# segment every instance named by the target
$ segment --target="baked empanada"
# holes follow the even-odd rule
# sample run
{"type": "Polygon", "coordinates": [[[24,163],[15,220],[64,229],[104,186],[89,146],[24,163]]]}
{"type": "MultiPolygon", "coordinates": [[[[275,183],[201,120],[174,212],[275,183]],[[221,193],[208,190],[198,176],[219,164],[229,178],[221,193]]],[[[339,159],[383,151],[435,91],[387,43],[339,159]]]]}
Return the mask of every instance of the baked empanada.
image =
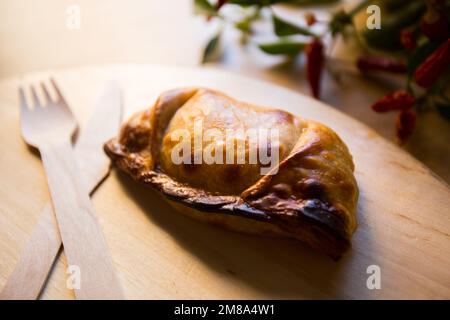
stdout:
{"type": "Polygon", "coordinates": [[[337,260],[350,247],[352,235],[356,228],[356,208],[358,189],[353,173],[354,167],[350,153],[337,134],[322,124],[300,118],[281,110],[264,108],[235,100],[220,92],[203,88],[183,88],[163,93],[152,108],[135,114],[122,128],[119,135],[105,144],[105,151],[115,165],[132,176],[136,181],[149,185],[160,192],[182,213],[230,229],[248,233],[296,238],[337,260]]]}

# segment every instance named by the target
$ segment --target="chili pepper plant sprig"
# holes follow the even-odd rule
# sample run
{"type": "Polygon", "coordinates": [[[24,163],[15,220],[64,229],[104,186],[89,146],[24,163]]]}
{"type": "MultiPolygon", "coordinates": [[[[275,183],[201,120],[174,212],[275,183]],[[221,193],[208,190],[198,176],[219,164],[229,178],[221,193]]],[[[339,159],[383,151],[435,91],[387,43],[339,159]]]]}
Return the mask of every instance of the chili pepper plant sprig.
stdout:
{"type": "MultiPolygon", "coordinates": [[[[230,24],[240,31],[244,44],[253,34],[256,22],[260,20],[263,9],[270,17],[269,21],[272,25],[276,40],[271,42],[257,43],[258,48],[267,54],[274,55],[296,56],[302,54],[306,55],[306,75],[314,97],[319,98],[321,73],[326,62],[324,38],[329,35],[336,37],[341,34],[345,35],[352,24],[352,16],[364,8],[364,4],[371,1],[364,1],[348,12],[342,11],[337,12],[329,22],[320,21],[310,12],[306,10],[303,23],[292,23],[279,16],[271,7],[275,4],[285,3],[298,6],[337,4],[340,0],[215,0],[194,0],[195,9],[197,13],[204,15],[208,21],[215,19],[222,23],[230,24]],[[239,20],[234,20],[223,13],[223,9],[227,6],[241,7],[243,14],[239,20]],[[321,24],[324,32],[319,32],[314,27],[321,24]],[[298,35],[302,35],[302,40],[294,37],[298,35]]],[[[222,29],[211,38],[205,47],[202,62],[208,62],[217,53],[222,29]]]]}
{"type": "Polygon", "coordinates": [[[371,43],[370,39],[375,39],[374,30],[366,30],[363,34],[363,38],[372,46],[384,54],[361,56],[356,63],[361,72],[372,72],[405,73],[405,87],[382,97],[371,106],[375,112],[398,112],[396,123],[396,135],[400,144],[404,143],[413,132],[417,119],[417,114],[425,110],[435,110],[450,121],[450,99],[449,95],[450,73],[450,31],[449,27],[450,11],[450,0],[419,0],[411,1],[395,0],[404,4],[399,8],[395,7],[389,8],[390,1],[385,0],[385,22],[378,35],[381,39],[371,43]],[[387,56],[394,53],[398,56],[394,58],[387,56]]]}
{"type": "MultiPolygon", "coordinates": [[[[272,7],[274,4],[287,3],[301,7],[313,4],[336,4],[340,0],[194,0],[196,12],[205,16],[208,21],[216,19],[221,23],[229,23],[242,33],[243,44],[253,37],[256,23],[260,19],[263,9],[269,16],[277,40],[267,43],[257,43],[258,48],[267,54],[274,55],[296,56],[304,54],[306,58],[306,76],[314,97],[319,98],[321,75],[327,61],[324,37],[332,37],[331,46],[339,35],[345,39],[352,35],[361,44],[364,54],[356,60],[356,65],[362,73],[373,73],[377,72],[406,74],[404,87],[381,98],[371,106],[375,112],[398,112],[395,128],[399,142],[403,144],[414,130],[417,111],[433,108],[450,120],[449,74],[450,56],[449,30],[450,0],[362,0],[354,7],[347,11],[341,10],[334,13],[329,21],[319,21],[312,13],[305,9],[304,19],[295,23],[286,20],[276,14],[272,7]],[[372,4],[381,6],[381,29],[366,29],[360,30],[355,26],[354,17],[372,4]],[[226,6],[240,7],[244,14],[237,20],[233,20],[223,13],[226,6]],[[294,36],[301,35],[301,41],[294,36]],[[323,28],[315,28],[319,24],[323,28]]],[[[221,30],[207,43],[204,51],[203,62],[209,61],[218,48],[221,36],[221,30]]]]}

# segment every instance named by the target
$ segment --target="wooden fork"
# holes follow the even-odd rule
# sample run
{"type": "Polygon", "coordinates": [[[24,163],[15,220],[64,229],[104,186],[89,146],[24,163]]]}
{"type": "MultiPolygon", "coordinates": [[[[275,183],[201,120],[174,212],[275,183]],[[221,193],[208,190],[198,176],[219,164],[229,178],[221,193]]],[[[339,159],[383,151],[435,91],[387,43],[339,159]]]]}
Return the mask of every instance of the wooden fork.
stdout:
{"type": "Polygon", "coordinates": [[[29,108],[22,88],[19,89],[20,101],[22,136],[28,144],[39,149],[46,173],[53,204],[69,266],[68,271],[71,275],[67,282],[69,288],[74,289],[77,299],[124,299],[123,293],[108,250],[107,245],[98,222],[86,188],[80,178],[72,149],[71,138],[77,128],[77,123],[55,82],[51,80],[57,95],[57,99],[53,100],[44,84],[40,84],[46,101],[45,105],[40,103],[35,88],[31,86],[33,109],[29,108]]]}

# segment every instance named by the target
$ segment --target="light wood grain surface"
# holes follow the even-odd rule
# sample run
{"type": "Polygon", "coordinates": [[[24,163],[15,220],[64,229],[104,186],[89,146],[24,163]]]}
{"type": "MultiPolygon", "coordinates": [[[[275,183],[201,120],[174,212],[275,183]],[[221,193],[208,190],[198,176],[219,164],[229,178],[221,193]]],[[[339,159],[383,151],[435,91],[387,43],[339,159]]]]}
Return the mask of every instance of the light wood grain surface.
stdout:
{"type": "MultiPolygon", "coordinates": [[[[337,263],[294,240],[274,239],[238,234],[194,221],[176,212],[152,191],[135,183],[125,176],[114,171],[94,195],[93,202],[127,298],[331,298],[450,298],[450,188],[419,162],[394,145],[386,141],[366,126],[333,109],[311,99],[274,85],[218,71],[135,65],[82,68],[52,72],[82,125],[89,116],[96,97],[106,82],[113,78],[119,81],[124,90],[126,115],[151,105],[162,91],[173,87],[197,85],[216,88],[244,101],[281,108],[308,118],[319,120],[337,131],[350,148],[356,165],[356,175],[361,192],[358,208],[359,227],[353,238],[353,249],[337,263]],[[366,286],[369,265],[378,265],[381,269],[381,290],[369,290],[366,286]]],[[[20,79],[12,78],[0,82],[0,142],[3,147],[0,168],[2,177],[0,199],[0,286],[3,286],[31,232],[42,208],[49,198],[40,159],[28,149],[20,137],[16,89],[20,79]]],[[[65,287],[65,259],[63,255],[57,262],[42,296],[43,299],[73,298],[73,293],[65,287]]],[[[32,81],[48,76],[48,72],[26,76],[25,81],[32,81]]]]}

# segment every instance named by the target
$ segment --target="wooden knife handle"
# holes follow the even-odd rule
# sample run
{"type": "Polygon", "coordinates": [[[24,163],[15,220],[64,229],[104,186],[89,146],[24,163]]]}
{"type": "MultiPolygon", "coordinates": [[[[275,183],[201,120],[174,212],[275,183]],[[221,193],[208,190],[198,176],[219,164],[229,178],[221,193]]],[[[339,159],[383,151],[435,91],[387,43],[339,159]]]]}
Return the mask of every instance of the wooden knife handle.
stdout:
{"type": "MultiPolygon", "coordinates": [[[[18,261],[13,271],[9,276],[0,294],[0,300],[33,300],[38,298],[42,290],[57,256],[62,244],[58,226],[51,202],[48,202],[41,211],[39,219],[26,245],[22,251],[18,261]]],[[[88,189],[93,190],[104,177],[106,173],[97,166],[97,172],[92,172],[90,176],[86,176],[85,172],[80,173],[82,177],[87,184],[88,189]]],[[[77,160],[82,161],[83,152],[75,152],[77,160]]]]}
{"type": "Polygon", "coordinates": [[[37,299],[47,278],[61,245],[61,240],[57,226],[57,222],[53,212],[52,204],[50,202],[45,205],[42,211],[38,222],[14,269],[12,273],[8,278],[6,283],[3,289],[0,293],[0,300],[30,300],[37,299]]]}
{"type": "Polygon", "coordinates": [[[98,222],[87,190],[83,184],[75,160],[71,145],[67,142],[56,146],[50,146],[44,149],[40,150],[46,173],[55,213],[68,262],[70,268],[74,268],[76,279],[74,289],[77,299],[124,299],[123,293],[111,259],[107,245],[98,222]],[[77,280],[81,284],[77,289],[77,280]]]}

